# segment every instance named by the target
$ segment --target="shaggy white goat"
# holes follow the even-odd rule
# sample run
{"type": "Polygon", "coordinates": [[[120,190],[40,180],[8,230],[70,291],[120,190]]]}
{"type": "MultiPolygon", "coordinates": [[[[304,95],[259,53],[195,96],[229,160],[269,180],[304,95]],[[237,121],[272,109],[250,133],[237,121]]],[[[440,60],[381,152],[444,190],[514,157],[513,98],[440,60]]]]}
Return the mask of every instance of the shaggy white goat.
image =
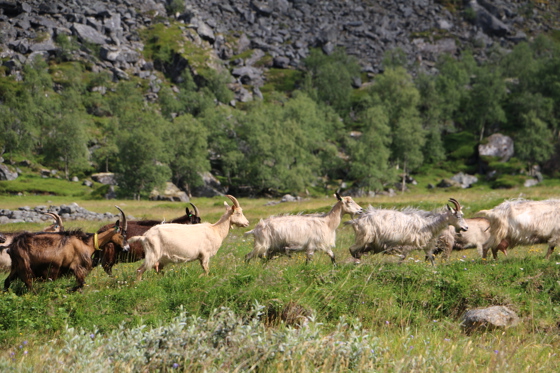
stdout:
{"type": "Polygon", "coordinates": [[[449,202],[453,203],[456,208],[450,208],[448,204],[444,212],[429,212],[420,210],[408,209],[403,211],[384,209],[377,209],[370,206],[366,212],[356,219],[345,222],[354,228],[355,234],[355,243],[349,248],[351,255],[358,260],[363,253],[370,251],[381,252],[393,247],[407,247],[407,250],[403,250],[401,261],[405,259],[411,248],[424,249],[427,258],[434,264],[434,258],[433,254],[437,238],[448,225],[452,225],[461,230],[466,231],[468,227],[464,220],[460,205],[457,200],[451,198],[449,202]]]}
{"type": "Polygon", "coordinates": [[[483,253],[483,257],[486,257],[488,249],[492,248],[493,254],[497,249],[498,245],[505,239],[509,244],[511,248],[520,245],[524,245],[546,243],[549,245],[545,258],[549,259],[555,248],[560,242],[560,200],[554,199],[536,201],[521,199],[505,201],[491,210],[482,210],[478,214],[486,218],[490,221],[490,227],[491,239],[487,247],[483,253]]]}
{"type": "Polygon", "coordinates": [[[171,263],[187,262],[199,260],[205,273],[209,274],[209,259],[216,254],[232,226],[246,227],[250,224],[243,214],[241,206],[235,197],[226,195],[234,204],[230,208],[225,201],[226,211],[216,224],[206,223],[191,225],[169,223],[153,226],[141,236],[130,237],[129,242],[141,242],[145,253],[145,259],[142,265],[137,271],[137,280],[141,280],[143,274],[147,269],[152,268],[159,272],[166,264],[171,263]]]}
{"type": "Polygon", "coordinates": [[[335,246],[336,236],[335,232],[341,221],[344,214],[356,214],[362,212],[362,208],[350,197],[341,197],[337,192],[335,196],[338,201],[329,212],[323,215],[297,215],[275,216],[260,221],[253,230],[244,234],[254,234],[254,246],[253,251],[247,254],[245,258],[247,262],[254,257],[269,259],[276,253],[289,255],[293,252],[306,251],[307,261],[311,260],[315,251],[324,251],[331,259],[332,263],[335,263],[335,256],[332,250],[335,246]]]}

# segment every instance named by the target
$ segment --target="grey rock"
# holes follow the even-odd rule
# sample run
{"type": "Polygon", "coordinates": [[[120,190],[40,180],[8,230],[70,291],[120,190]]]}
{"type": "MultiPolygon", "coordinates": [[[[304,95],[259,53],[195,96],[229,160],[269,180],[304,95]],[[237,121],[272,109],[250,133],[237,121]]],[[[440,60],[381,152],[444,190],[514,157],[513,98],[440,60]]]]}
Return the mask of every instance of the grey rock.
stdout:
{"type": "Polygon", "coordinates": [[[236,78],[243,84],[256,85],[261,85],[264,80],[262,76],[262,72],[260,69],[249,66],[245,66],[233,69],[231,74],[236,78]]]}
{"type": "Polygon", "coordinates": [[[51,52],[57,49],[52,39],[49,38],[49,40],[40,43],[32,44],[30,45],[29,49],[33,52],[51,52]]]}
{"type": "Polygon", "coordinates": [[[237,42],[236,54],[240,54],[240,53],[244,52],[250,48],[251,44],[250,40],[249,39],[245,33],[243,33],[239,38],[237,42]]]}
{"type": "Polygon", "coordinates": [[[451,179],[451,180],[456,182],[459,183],[462,188],[467,188],[471,187],[474,183],[478,182],[478,178],[472,175],[469,175],[462,172],[457,173],[459,174],[454,175],[451,179]]]}
{"type": "Polygon", "coordinates": [[[92,174],[91,177],[93,181],[108,185],[116,185],[115,174],[113,173],[106,172],[104,173],[100,173],[92,174]]]}
{"type": "Polygon", "coordinates": [[[72,24],[72,29],[82,41],[84,41],[95,44],[103,45],[107,43],[106,37],[93,28],[84,24],[76,23],[72,24]]]}
{"type": "Polygon", "coordinates": [[[517,325],[519,322],[519,318],[515,312],[504,306],[492,306],[492,307],[470,310],[465,313],[462,318],[461,326],[468,334],[478,330],[486,330],[498,328],[508,328],[517,325]]]}
{"type": "Polygon", "coordinates": [[[462,187],[462,184],[458,182],[451,179],[442,179],[436,186],[439,188],[459,187],[462,187]]]}
{"type": "Polygon", "coordinates": [[[213,31],[209,26],[202,22],[201,22],[197,29],[197,32],[200,37],[205,40],[211,42],[209,43],[214,43],[215,39],[215,36],[213,31]]]}
{"type": "Polygon", "coordinates": [[[289,68],[291,62],[289,58],[283,56],[279,56],[273,59],[273,67],[284,69],[289,68]]]}
{"type": "Polygon", "coordinates": [[[14,171],[11,171],[9,167],[4,164],[0,164],[0,180],[2,180],[9,181],[14,180],[18,177],[18,173],[14,171]]]}
{"type": "Polygon", "coordinates": [[[524,187],[531,187],[535,186],[539,184],[539,181],[536,179],[527,179],[524,183],[524,187]]]}
{"type": "Polygon", "coordinates": [[[480,5],[478,3],[476,0],[470,0],[467,5],[475,12],[476,16],[475,20],[475,24],[483,29],[486,33],[497,36],[503,36],[507,35],[510,31],[510,27],[501,21],[480,5]]]}
{"type": "Polygon", "coordinates": [[[280,202],[295,202],[299,200],[298,197],[293,196],[288,194],[286,194],[281,198],[280,202]]]}
{"type": "Polygon", "coordinates": [[[486,156],[499,157],[502,162],[507,162],[514,154],[514,143],[511,137],[500,134],[493,134],[486,139],[486,143],[478,145],[478,150],[480,156],[486,156]]]}
{"type": "Polygon", "coordinates": [[[170,182],[167,182],[164,191],[161,191],[157,188],[153,190],[150,194],[149,198],[152,200],[164,200],[168,201],[189,202],[189,196],[185,192],[181,190],[174,184],[170,182]]]}
{"type": "Polygon", "coordinates": [[[192,190],[191,194],[196,197],[205,197],[224,196],[226,191],[224,189],[218,179],[208,172],[201,174],[203,181],[203,186],[195,188],[192,190]]]}

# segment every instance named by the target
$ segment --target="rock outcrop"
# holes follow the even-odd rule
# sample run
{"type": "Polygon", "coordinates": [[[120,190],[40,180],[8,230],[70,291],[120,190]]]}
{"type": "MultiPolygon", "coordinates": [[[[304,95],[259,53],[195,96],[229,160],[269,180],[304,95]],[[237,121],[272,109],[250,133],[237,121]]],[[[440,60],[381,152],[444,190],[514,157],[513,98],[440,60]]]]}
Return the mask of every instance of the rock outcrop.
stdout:
{"type": "MultiPolygon", "coordinates": [[[[259,88],[264,82],[266,69],[273,67],[283,69],[300,67],[312,48],[321,48],[327,55],[340,46],[359,59],[364,72],[375,74],[383,71],[382,60],[386,52],[398,47],[404,51],[410,63],[433,73],[435,62],[440,54],[458,54],[462,49],[471,48],[478,60],[485,60],[488,49],[496,46],[507,49],[537,33],[545,32],[558,27],[557,7],[543,3],[470,0],[457,10],[434,0],[393,1],[385,0],[365,3],[361,1],[275,0],[238,0],[220,1],[190,0],[183,3],[160,0],[75,0],[29,1],[1,0],[0,5],[0,56],[8,74],[21,78],[22,66],[36,57],[84,61],[94,71],[109,71],[115,80],[128,79],[134,75],[157,83],[153,61],[146,61],[142,55],[144,47],[139,31],[160,22],[167,26],[172,22],[182,23],[186,39],[208,49],[214,57],[207,59],[214,65],[223,64],[232,75],[231,89],[235,91],[237,101],[246,101],[260,96],[259,88]],[[75,38],[81,48],[65,49],[60,41],[65,36],[75,38]],[[255,65],[265,54],[271,63],[255,65]],[[250,57],[234,57],[250,50],[250,57]],[[249,91],[240,84],[254,86],[249,91]]],[[[150,84],[152,91],[145,99],[154,99],[160,84],[150,84]]],[[[189,67],[189,61],[182,61],[174,75],[180,76],[181,69],[189,67]]]]}

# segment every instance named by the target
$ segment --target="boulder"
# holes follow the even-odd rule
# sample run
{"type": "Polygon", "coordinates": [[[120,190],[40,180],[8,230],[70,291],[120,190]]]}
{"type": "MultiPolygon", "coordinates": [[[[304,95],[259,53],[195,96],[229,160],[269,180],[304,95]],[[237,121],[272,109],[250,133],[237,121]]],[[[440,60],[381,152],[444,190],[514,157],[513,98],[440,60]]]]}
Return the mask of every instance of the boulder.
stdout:
{"type": "Polygon", "coordinates": [[[492,135],[487,138],[485,143],[478,146],[478,152],[480,156],[486,156],[499,157],[502,162],[507,162],[514,154],[514,143],[511,137],[507,136],[498,133],[492,135]]]}
{"type": "Polygon", "coordinates": [[[515,312],[504,306],[492,306],[490,307],[471,310],[467,311],[462,317],[461,326],[467,333],[471,333],[477,330],[488,330],[498,328],[506,328],[514,326],[519,323],[519,318],[515,312]]]}
{"type": "Polygon", "coordinates": [[[524,183],[524,187],[531,187],[535,186],[539,184],[539,181],[536,179],[527,179],[524,183]]]}
{"type": "Polygon", "coordinates": [[[436,185],[439,188],[460,187],[462,187],[461,183],[451,179],[443,179],[436,185]]]}
{"type": "Polygon", "coordinates": [[[200,22],[199,27],[198,25],[197,32],[198,34],[202,39],[207,41],[213,44],[215,40],[215,36],[213,30],[206,24],[204,22],[200,22]]]}
{"type": "Polygon", "coordinates": [[[4,164],[0,164],[0,180],[11,181],[9,180],[14,180],[18,177],[18,173],[14,171],[11,171],[9,167],[4,164]]]}
{"type": "Polygon", "coordinates": [[[210,173],[211,172],[207,172],[202,174],[201,175],[204,185],[199,187],[193,188],[191,195],[198,197],[205,197],[224,196],[226,191],[217,178],[210,173]]]}
{"type": "Polygon", "coordinates": [[[186,193],[178,188],[176,185],[170,182],[166,182],[165,188],[162,193],[157,187],[152,191],[149,196],[150,200],[163,200],[170,201],[189,202],[190,199],[186,193]]]}
{"type": "Polygon", "coordinates": [[[78,23],[74,23],[72,27],[73,32],[83,41],[95,44],[103,45],[107,41],[104,35],[100,33],[96,30],[90,26],[78,23]]]}
{"type": "Polygon", "coordinates": [[[100,173],[92,174],[91,177],[93,181],[108,185],[116,185],[115,174],[106,172],[107,173],[100,173]]]}
{"type": "Polygon", "coordinates": [[[479,4],[476,0],[470,0],[467,6],[474,12],[475,16],[474,22],[477,26],[481,28],[488,34],[500,37],[507,35],[511,31],[509,26],[504,23],[496,17],[489,11],[484,7],[479,4]]]}
{"type": "Polygon", "coordinates": [[[454,175],[451,179],[451,180],[456,182],[459,183],[462,188],[467,188],[471,187],[474,183],[478,182],[478,178],[472,175],[469,175],[462,172],[457,173],[459,174],[454,175]]]}

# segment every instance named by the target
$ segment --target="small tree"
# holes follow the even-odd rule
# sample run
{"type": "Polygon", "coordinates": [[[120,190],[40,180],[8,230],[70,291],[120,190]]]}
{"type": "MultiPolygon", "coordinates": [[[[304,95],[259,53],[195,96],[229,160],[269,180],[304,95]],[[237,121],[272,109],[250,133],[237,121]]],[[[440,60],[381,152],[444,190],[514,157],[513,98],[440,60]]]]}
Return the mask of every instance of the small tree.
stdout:
{"type": "Polygon", "coordinates": [[[88,118],[80,112],[68,112],[55,122],[51,131],[48,137],[45,141],[44,149],[47,160],[55,164],[61,161],[63,166],[66,180],[69,180],[70,173],[83,171],[89,167],[88,160],[89,153],[86,145],[88,140],[86,129],[88,118]]]}
{"type": "Polygon", "coordinates": [[[171,158],[170,167],[173,174],[173,178],[178,185],[185,185],[189,196],[192,188],[202,184],[202,180],[200,174],[205,172],[210,171],[210,163],[208,157],[207,129],[198,122],[195,118],[188,114],[186,114],[176,118],[168,127],[166,137],[166,146],[171,158]]]}
{"type": "Polygon", "coordinates": [[[376,105],[364,112],[362,120],[363,127],[363,132],[360,138],[356,140],[351,140],[350,145],[350,151],[351,159],[349,176],[358,181],[359,186],[368,190],[380,190],[385,182],[392,180],[392,171],[389,167],[389,160],[391,153],[389,148],[391,141],[391,130],[389,126],[389,119],[381,105],[376,105]]]}

